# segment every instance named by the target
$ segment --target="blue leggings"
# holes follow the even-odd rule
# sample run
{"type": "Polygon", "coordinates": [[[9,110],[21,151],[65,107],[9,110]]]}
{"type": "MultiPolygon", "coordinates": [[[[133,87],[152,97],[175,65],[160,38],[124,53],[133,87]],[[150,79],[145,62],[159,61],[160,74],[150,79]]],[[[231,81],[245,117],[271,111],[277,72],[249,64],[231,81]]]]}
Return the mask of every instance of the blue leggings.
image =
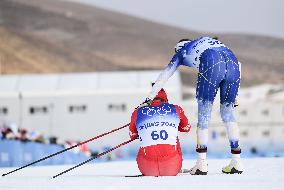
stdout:
{"type": "Polygon", "coordinates": [[[240,69],[238,60],[230,50],[226,48],[221,49],[223,50],[213,49],[209,49],[202,53],[200,60],[200,64],[197,85],[196,94],[197,100],[209,101],[213,103],[217,92],[220,87],[220,98],[221,104],[226,104],[234,103],[237,95],[240,83],[240,69]]]}
{"type": "Polygon", "coordinates": [[[210,120],[212,107],[216,94],[220,87],[220,109],[221,115],[223,122],[235,122],[235,118],[233,114],[233,105],[237,96],[240,83],[240,71],[239,64],[237,59],[232,52],[232,51],[226,48],[218,48],[214,49],[209,49],[202,53],[200,60],[200,64],[197,84],[196,95],[198,102],[198,127],[203,128],[208,128],[208,124],[210,120]]]}
{"type": "MultiPolygon", "coordinates": [[[[240,83],[240,72],[239,63],[235,56],[229,49],[223,48],[222,50],[214,49],[209,49],[205,51],[202,55],[200,59],[200,63],[197,86],[196,92],[196,96],[198,101],[198,122],[197,126],[199,131],[198,132],[198,147],[205,148],[207,149],[207,139],[202,136],[208,136],[208,126],[210,121],[212,108],[214,100],[216,96],[218,90],[220,87],[220,112],[223,123],[235,123],[236,121],[234,114],[234,105],[236,97],[237,96],[240,83]]],[[[236,146],[231,143],[231,148],[234,148],[236,146]]],[[[238,139],[235,144],[238,145],[238,139]]]]}
{"type": "MultiPolygon", "coordinates": [[[[208,129],[208,127],[211,117],[211,113],[213,104],[209,101],[198,101],[198,128],[204,129],[208,129]]],[[[234,104],[232,103],[230,104],[220,104],[220,114],[223,122],[226,123],[232,122],[236,122],[236,120],[234,114],[234,104]]]]}

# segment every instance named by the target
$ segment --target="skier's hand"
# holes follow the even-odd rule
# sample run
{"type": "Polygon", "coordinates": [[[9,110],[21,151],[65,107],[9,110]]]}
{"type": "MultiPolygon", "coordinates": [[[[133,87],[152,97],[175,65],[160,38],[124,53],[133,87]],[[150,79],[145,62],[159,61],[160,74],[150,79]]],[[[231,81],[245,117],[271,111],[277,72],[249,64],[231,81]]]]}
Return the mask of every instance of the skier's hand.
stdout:
{"type": "Polygon", "coordinates": [[[148,98],[146,98],[145,101],[140,104],[137,108],[137,109],[145,106],[149,106],[152,102],[154,100],[152,100],[148,98]]]}
{"type": "Polygon", "coordinates": [[[234,103],[234,107],[235,107],[239,106],[238,101],[238,99],[236,98],[234,103]]]}

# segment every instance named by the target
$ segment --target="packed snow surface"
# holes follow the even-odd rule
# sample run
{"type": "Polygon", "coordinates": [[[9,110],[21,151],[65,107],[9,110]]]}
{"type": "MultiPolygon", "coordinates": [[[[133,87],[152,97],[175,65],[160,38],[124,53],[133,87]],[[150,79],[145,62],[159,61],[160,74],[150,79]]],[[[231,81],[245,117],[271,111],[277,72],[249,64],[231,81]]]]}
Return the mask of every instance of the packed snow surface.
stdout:
{"type": "MultiPolygon", "coordinates": [[[[209,171],[207,176],[192,176],[188,174],[183,174],[173,177],[123,177],[127,175],[136,175],[140,174],[135,161],[128,161],[86,164],[54,179],[51,177],[73,166],[58,166],[30,167],[19,171],[4,177],[0,177],[0,190],[31,190],[35,189],[40,190],[83,190],[87,189],[98,190],[148,190],[152,189],[159,190],[199,190],[203,190],[207,189],[214,190],[263,190],[261,189],[277,190],[284,189],[284,158],[254,158],[252,159],[243,159],[246,170],[243,174],[238,174],[230,175],[221,173],[221,168],[230,161],[226,159],[208,159],[208,167],[209,171]]],[[[196,160],[185,160],[183,163],[183,168],[191,168],[194,164],[196,160]]],[[[0,171],[1,175],[11,170],[11,168],[2,168],[0,171]]]]}

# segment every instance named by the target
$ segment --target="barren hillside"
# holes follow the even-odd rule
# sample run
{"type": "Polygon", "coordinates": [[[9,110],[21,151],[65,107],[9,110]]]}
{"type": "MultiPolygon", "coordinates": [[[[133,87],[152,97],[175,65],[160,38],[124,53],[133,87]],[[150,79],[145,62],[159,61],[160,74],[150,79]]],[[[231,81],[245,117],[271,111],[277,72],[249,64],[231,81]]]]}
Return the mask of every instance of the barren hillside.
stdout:
{"type": "MultiPolygon", "coordinates": [[[[82,72],[145,69],[161,69],[167,64],[173,53],[173,47],[178,39],[186,37],[193,38],[202,35],[216,35],[234,51],[243,64],[243,85],[249,85],[257,83],[271,82],[284,83],[284,40],[280,39],[247,35],[231,35],[203,34],[163,25],[129,16],[84,5],[56,0],[0,0],[0,50],[1,72],[5,74],[24,73],[82,72]]],[[[180,68],[185,75],[189,74],[193,77],[183,77],[186,83],[193,83],[195,74],[191,69],[180,68]]]]}

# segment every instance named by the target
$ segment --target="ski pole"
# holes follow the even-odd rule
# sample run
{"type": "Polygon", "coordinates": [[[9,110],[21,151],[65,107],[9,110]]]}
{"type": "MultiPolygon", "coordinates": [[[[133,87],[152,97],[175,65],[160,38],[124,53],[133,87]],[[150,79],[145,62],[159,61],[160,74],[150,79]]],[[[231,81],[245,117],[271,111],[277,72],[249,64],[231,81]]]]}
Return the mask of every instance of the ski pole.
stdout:
{"type": "Polygon", "coordinates": [[[74,169],[83,165],[89,162],[102,156],[118,148],[131,142],[137,139],[131,139],[129,140],[124,142],[106,151],[101,153],[96,156],[89,159],[77,165],[62,172],[52,177],[53,178],[55,178],[74,169]]]}
{"type": "Polygon", "coordinates": [[[32,165],[45,160],[54,156],[62,153],[69,150],[79,146],[85,144],[94,140],[102,137],[109,134],[122,129],[130,125],[130,123],[127,124],[121,127],[114,129],[110,131],[97,136],[83,142],[81,142],[77,144],[65,149],[50,155],[42,158],[31,163],[18,168],[7,173],[3,174],[2,173],[2,178],[3,177],[17,171],[32,165]]]}

